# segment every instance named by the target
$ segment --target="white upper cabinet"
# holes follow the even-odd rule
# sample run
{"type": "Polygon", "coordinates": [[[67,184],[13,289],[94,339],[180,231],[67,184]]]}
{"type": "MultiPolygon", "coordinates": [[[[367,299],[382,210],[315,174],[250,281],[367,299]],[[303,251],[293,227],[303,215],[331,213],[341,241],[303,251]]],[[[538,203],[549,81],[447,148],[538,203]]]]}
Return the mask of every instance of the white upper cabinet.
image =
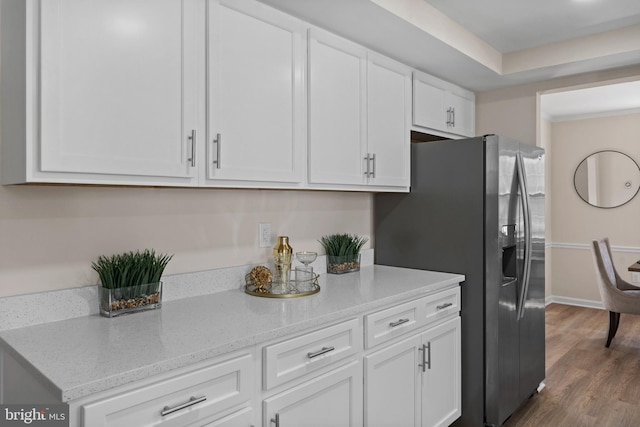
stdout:
{"type": "Polygon", "coordinates": [[[2,0],[1,115],[2,150],[0,172],[3,184],[46,183],[237,187],[409,192],[410,178],[410,130],[414,129],[449,136],[472,136],[475,126],[473,93],[417,71],[412,74],[411,68],[254,0],[2,0]]]}
{"type": "Polygon", "coordinates": [[[17,100],[8,98],[18,93],[27,108],[7,112],[2,126],[3,154],[3,183],[28,182],[114,183],[191,185],[196,182],[194,157],[197,143],[192,137],[199,134],[198,112],[202,109],[205,22],[203,3],[196,0],[141,0],[134,2],[126,0],[92,1],[78,0],[8,1],[5,9],[8,19],[23,18],[6,27],[3,20],[2,36],[17,44],[11,49],[3,49],[3,91],[10,86],[16,92],[3,95],[2,109],[14,110],[17,100]]]}
{"type": "Polygon", "coordinates": [[[304,72],[306,39],[302,21],[256,2],[232,0],[209,2],[208,111],[207,162],[206,179],[214,180],[266,181],[288,183],[301,183],[304,178],[305,140],[304,72]]]}
{"type": "Polygon", "coordinates": [[[409,181],[410,147],[411,69],[380,55],[375,54],[358,45],[331,34],[314,28],[309,33],[309,142],[308,178],[311,185],[322,184],[341,186],[336,188],[357,189],[364,185],[366,189],[402,191],[408,190],[409,181]]]}
{"type": "Polygon", "coordinates": [[[413,76],[413,125],[419,130],[427,132],[424,128],[450,134],[470,137],[475,135],[475,95],[471,92],[447,82],[421,72],[414,71],[413,76]]]}
{"type": "Polygon", "coordinates": [[[311,184],[365,184],[366,126],[365,118],[366,104],[366,50],[360,46],[318,29],[311,29],[309,33],[309,90],[308,94],[309,116],[309,164],[308,179],[311,184]]]}
{"type": "Polygon", "coordinates": [[[376,185],[408,187],[410,183],[410,128],[411,106],[411,69],[397,62],[376,54],[368,52],[367,93],[367,150],[370,162],[368,174],[369,183],[376,185]]]}

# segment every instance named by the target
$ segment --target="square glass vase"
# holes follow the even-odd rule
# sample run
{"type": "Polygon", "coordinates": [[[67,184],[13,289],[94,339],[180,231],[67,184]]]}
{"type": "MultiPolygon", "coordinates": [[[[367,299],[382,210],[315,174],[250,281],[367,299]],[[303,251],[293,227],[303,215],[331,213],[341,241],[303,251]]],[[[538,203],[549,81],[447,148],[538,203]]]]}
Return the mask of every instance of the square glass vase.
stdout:
{"type": "Polygon", "coordinates": [[[360,270],[360,254],[352,256],[335,256],[327,255],[327,273],[334,274],[341,274],[358,271],[360,270]]]}
{"type": "Polygon", "coordinates": [[[156,282],[158,283],[144,284],[128,287],[110,289],[99,286],[99,295],[100,315],[107,317],[114,317],[126,314],[156,309],[160,309],[162,302],[162,282],[156,282]]]}

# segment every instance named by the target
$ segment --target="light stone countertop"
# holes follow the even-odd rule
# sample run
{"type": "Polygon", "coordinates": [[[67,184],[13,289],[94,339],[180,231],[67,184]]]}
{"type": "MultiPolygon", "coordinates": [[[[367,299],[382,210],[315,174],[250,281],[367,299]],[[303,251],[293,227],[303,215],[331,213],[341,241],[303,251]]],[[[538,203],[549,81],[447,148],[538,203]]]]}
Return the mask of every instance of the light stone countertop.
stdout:
{"type": "Polygon", "coordinates": [[[464,280],[464,275],[374,265],[361,267],[361,271],[339,275],[321,274],[319,282],[321,290],[318,294],[299,298],[277,299],[251,296],[238,289],[164,302],[161,309],[137,313],[109,319],[98,315],[92,315],[0,332],[0,345],[20,361],[33,369],[53,393],[66,402],[198,362],[273,339],[347,319],[364,313],[448,288],[464,280]]]}

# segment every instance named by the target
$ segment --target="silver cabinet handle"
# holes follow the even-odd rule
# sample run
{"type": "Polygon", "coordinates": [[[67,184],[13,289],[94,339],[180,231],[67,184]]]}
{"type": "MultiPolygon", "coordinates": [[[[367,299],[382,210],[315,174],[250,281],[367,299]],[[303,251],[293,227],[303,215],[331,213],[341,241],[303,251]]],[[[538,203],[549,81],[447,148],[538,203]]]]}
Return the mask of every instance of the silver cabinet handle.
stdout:
{"type": "Polygon", "coordinates": [[[220,169],[221,165],[220,152],[221,154],[221,135],[222,134],[218,133],[216,135],[216,139],[213,140],[213,143],[216,144],[216,159],[212,163],[216,165],[216,169],[220,169]]]}
{"type": "Polygon", "coordinates": [[[425,345],[424,343],[418,350],[422,352],[422,362],[418,366],[422,368],[422,372],[426,372],[426,369],[431,369],[431,351],[430,342],[425,345]]]}
{"type": "Polygon", "coordinates": [[[270,422],[275,424],[275,427],[280,427],[279,417],[279,413],[276,413],[275,416],[275,418],[271,418],[270,421],[270,422]]]}
{"type": "Polygon", "coordinates": [[[196,157],[196,131],[195,129],[191,131],[191,135],[187,138],[191,141],[191,157],[187,160],[191,163],[191,167],[195,167],[196,157]]]}
{"type": "Polygon", "coordinates": [[[181,404],[174,407],[165,406],[161,412],[161,416],[165,416],[175,412],[197,404],[206,400],[206,396],[196,397],[192,397],[186,402],[181,404]]]}
{"type": "Polygon", "coordinates": [[[311,352],[307,353],[308,358],[314,358],[327,353],[335,350],[335,347],[333,346],[329,347],[324,347],[320,350],[315,352],[311,352]]]}
{"type": "Polygon", "coordinates": [[[367,155],[363,158],[365,161],[366,165],[366,169],[364,173],[365,177],[371,176],[370,175],[370,157],[368,152],[367,155]]]}
{"type": "Polygon", "coordinates": [[[372,178],[375,178],[376,174],[376,156],[374,152],[371,157],[371,158],[373,165],[371,175],[372,178]]]}
{"type": "Polygon", "coordinates": [[[437,305],[436,308],[437,310],[441,310],[449,307],[453,305],[454,304],[450,302],[441,305],[437,305]]]}
{"type": "Polygon", "coordinates": [[[447,120],[446,122],[447,126],[451,126],[451,108],[448,108],[446,112],[447,112],[447,120]]]}
{"type": "Polygon", "coordinates": [[[408,322],[411,320],[407,318],[402,318],[404,319],[399,319],[399,320],[394,322],[390,322],[389,325],[391,327],[395,327],[408,322]]]}
{"type": "Polygon", "coordinates": [[[452,107],[451,109],[452,115],[452,121],[451,123],[452,127],[455,127],[455,108],[452,107]]]}

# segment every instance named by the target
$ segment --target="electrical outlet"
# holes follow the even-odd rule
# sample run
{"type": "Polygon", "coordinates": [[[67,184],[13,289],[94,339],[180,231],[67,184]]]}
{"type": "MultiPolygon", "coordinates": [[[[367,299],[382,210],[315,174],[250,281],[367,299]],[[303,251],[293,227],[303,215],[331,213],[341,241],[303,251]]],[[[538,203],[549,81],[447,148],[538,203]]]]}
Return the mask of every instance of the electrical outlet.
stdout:
{"type": "Polygon", "coordinates": [[[640,283],[640,273],[636,272],[632,272],[631,274],[631,278],[632,282],[636,283],[640,283]]]}
{"type": "Polygon", "coordinates": [[[272,244],[271,237],[272,228],[270,223],[259,223],[259,247],[264,248],[271,247],[272,244]]]}

